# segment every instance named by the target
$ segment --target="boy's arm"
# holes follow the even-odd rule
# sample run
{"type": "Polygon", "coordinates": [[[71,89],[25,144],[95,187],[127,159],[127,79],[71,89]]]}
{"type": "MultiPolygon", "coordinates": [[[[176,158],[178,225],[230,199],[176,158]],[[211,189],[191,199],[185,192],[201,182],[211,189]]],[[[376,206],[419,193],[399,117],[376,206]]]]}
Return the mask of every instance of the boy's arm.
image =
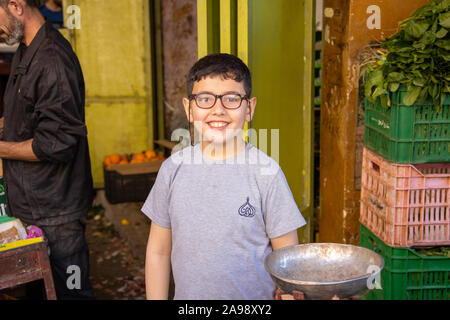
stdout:
{"type": "Polygon", "coordinates": [[[294,230],[290,232],[277,238],[270,239],[273,251],[287,246],[294,245],[298,244],[298,239],[297,230],[294,230]]]}
{"type": "Polygon", "coordinates": [[[147,299],[150,300],[167,300],[168,296],[170,276],[171,265],[170,261],[172,245],[172,240],[171,229],[163,228],[151,222],[151,226],[149,238],[147,246],[145,270],[146,291],[147,299]]]}
{"type": "MultiPolygon", "coordinates": [[[[272,250],[276,250],[287,246],[299,244],[298,243],[298,237],[297,230],[295,230],[288,233],[277,238],[271,239],[272,250]]],[[[298,292],[294,292],[291,296],[291,294],[286,294],[282,293],[280,289],[277,289],[275,296],[275,300],[304,300],[304,297],[303,293],[298,292]]]]}

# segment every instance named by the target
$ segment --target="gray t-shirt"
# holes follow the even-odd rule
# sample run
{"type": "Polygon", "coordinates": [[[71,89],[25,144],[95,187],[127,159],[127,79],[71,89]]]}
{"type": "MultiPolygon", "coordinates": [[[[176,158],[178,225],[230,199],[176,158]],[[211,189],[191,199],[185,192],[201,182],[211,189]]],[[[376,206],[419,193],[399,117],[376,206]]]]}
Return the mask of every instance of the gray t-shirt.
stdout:
{"type": "Polygon", "coordinates": [[[188,147],[174,154],[163,163],[153,187],[142,210],[155,224],[172,230],[172,249],[171,260],[175,286],[175,299],[190,300],[207,299],[222,300],[251,299],[260,300],[274,298],[275,285],[264,267],[264,258],[272,251],[270,239],[279,237],[306,224],[294,200],[282,170],[275,161],[249,143],[244,152],[239,153],[236,157],[224,160],[212,160],[204,156],[198,143],[193,147],[188,147]]]}

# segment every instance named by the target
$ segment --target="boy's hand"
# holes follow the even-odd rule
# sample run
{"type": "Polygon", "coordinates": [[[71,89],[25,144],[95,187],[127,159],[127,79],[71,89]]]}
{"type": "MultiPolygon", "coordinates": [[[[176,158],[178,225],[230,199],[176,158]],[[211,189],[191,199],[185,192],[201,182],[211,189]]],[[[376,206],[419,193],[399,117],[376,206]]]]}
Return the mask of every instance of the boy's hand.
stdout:
{"type": "MultiPolygon", "coordinates": [[[[293,291],[293,294],[288,294],[284,293],[281,289],[277,289],[275,293],[275,300],[305,300],[305,297],[303,292],[297,291],[293,291]]],[[[341,300],[336,294],[331,300],[341,300]]]]}
{"type": "MultiPolygon", "coordinates": [[[[305,300],[305,298],[304,293],[297,291],[293,291],[293,294],[288,294],[284,293],[281,289],[277,289],[275,293],[275,300],[305,300]]],[[[335,295],[329,300],[359,300],[365,297],[371,290],[368,289],[365,293],[361,295],[355,296],[349,298],[341,299],[336,295],[335,295]]]]}
{"type": "Polygon", "coordinates": [[[293,295],[284,293],[281,289],[277,289],[275,293],[275,300],[305,300],[305,297],[303,292],[297,291],[293,291],[293,295]]]}

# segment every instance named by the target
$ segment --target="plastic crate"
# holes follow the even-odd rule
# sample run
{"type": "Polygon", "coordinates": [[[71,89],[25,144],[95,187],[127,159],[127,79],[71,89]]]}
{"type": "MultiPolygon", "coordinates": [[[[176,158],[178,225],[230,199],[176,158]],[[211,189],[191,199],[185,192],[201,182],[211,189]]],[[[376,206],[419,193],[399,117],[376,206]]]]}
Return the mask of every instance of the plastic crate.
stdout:
{"type": "Polygon", "coordinates": [[[411,164],[441,162],[450,162],[450,95],[446,96],[442,110],[438,111],[433,105],[430,98],[420,104],[409,106],[403,105],[403,98],[406,93],[406,88],[402,87],[391,95],[391,107],[387,110],[382,107],[378,98],[373,105],[366,98],[365,107],[365,124],[364,145],[371,150],[381,155],[389,161],[397,163],[406,163],[411,164]]]}
{"type": "Polygon", "coordinates": [[[362,225],[360,225],[360,246],[373,250],[379,254],[384,258],[385,265],[381,273],[381,290],[375,289],[370,292],[366,298],[370,300],[446,300],[450,299],[450,258],[439,256],[426,256],[418,254],[414,249],[408,248],[398,248],[390,247],[372,233],[362,225]]]}
{"type": "Polygon", "coordinates": [[[364,148],[363,153],[361,188],[361,199],[360,222],[388,245],[399,247],[424,246],[439,246],[450,245],[450,163],[409,165],[389,163],[380,156],[364,148]]]}
{"type": "Polygon", "coordinates": [[[6,199],[6,195],[2,177],[0,177],[0,224],[14,220],[16,219],[8,216],[7,217],[6,206],[7,204],[6,199]]]}
{"type": "Polygon", "coordinates": [[[10,217],[6,215],[2,216],[0,216],[0,224],[15,220],[17,218],[10,217]]]}
{"type": "Polygon", "coordinates": [[[157,172],[147,173],[131,174],[123,175],[114,170],[108,170],[104,167],[105,194],[108,201],[112,204],[131,202],[142,202],[146,200],[157,176],[157,172]]]}

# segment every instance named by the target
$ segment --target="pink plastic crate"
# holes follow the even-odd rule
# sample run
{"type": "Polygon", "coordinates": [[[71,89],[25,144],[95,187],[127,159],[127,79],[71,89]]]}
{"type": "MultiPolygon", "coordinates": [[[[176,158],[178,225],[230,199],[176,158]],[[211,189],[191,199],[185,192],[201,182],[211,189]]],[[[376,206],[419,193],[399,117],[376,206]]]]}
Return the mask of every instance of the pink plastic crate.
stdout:
{"type": "Polygon", "coordinates": [[[363,161],[360,222],[378,237],[390,246],[401,247],[450,245],[450,163],[410,165],[390,163],[364,147],[363,161]]]}

